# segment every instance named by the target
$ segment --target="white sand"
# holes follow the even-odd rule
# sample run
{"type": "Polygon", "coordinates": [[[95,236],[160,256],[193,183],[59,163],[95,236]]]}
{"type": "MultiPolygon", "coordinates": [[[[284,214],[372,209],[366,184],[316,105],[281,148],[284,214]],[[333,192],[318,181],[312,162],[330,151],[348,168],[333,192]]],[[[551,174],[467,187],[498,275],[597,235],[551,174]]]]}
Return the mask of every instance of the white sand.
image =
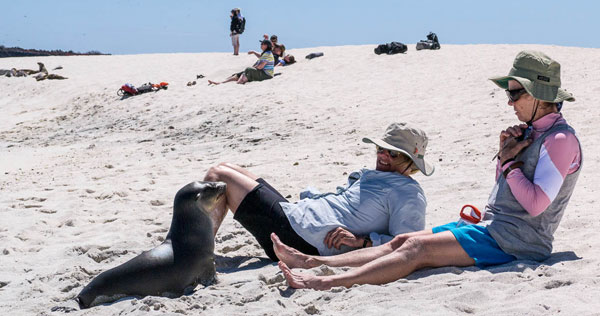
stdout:
{"type": "Polygon", "coordinates": [[[200,73],[218,81],[256,61],[252,56],[233,57],[228,53],[70,57],[0,58],[0,69],[37,68],[36,61],[44,62],[49,71],[60,64],[65,69],[50,71],[70,78],[64,81],[0,77],[0,309],[3,315],[58,315],[71,310],[71,315],[188,314],[227,315],[426,315],[455,314],[500,315],[598,315],[600,308],[600,240],[597,189],[600,168],[598,126],[600,111],[594,98],[600,95],[600,49],[528,45],[444,45],[440,51],[415,51],[413,44],[406,55],[376,56],[371,45],[290,50],[300,61],[293,66],[275,69],[283,74],[267,82],[209,87],[203,78],[192,88],[185,85],[200,73]],[[432,177],[416,176],[428,196],[427,228],[455,220],[462,204],[470,203],[483,207],[493,186],[495,163],[490,161],[496,150],[498,131],[517,122],[504,94],[486,78],[507,73],[518,50],[540,49],[561,63],[563,86],[576,95],[578,102],[565,104],[564,116],[576,129],[584,147],[584,169],[570,204],[555,237],[553,256],[543,263],[522,261],[486,269],[449,267],[419,271],[400,281],[381,286],[365,285],[321,291],[289,289],[275,265],[269,262],[253,237],[228,215],[218,235],[216,246],[219,283],[205,288],[199,286],[193,295],[174,299],[158,297],[125,300],[114,304],[80,311],[73,299],[95,274],[120,264],[161,243],[171,222],[172,200],[179,187],[202,178],[208,167],[224,160],[240,164],[269,181],[293,201],[307,184],[326,192],[345,182],[346,174],[361,167],[374,167],[374,148],[359,141],[364,136],[380,136],[391,121],[409,121],[422,127],[430,137],[428,156],[438,167],[432,177]],[[126,81],[138,85],[147,82],[169,81],[170,89],[121,100],[115,92],[126,81]],[[302,56],[321,50],[326,56],[308,61],[302,56]]]}

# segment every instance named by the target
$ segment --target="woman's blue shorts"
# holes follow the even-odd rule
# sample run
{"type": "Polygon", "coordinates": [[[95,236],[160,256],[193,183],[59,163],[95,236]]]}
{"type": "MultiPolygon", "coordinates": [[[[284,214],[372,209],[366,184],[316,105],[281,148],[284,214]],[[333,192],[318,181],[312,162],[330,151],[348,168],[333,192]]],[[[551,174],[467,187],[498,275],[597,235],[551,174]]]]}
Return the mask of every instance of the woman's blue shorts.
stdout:
{"type": "Polygon", "coordinates": [[[495,240],[490,235],[486,227],[475,225],[467,225],[456,228],[457,222],[453,222],[444,225],[435,227],[432,229],[433,233],[448,231],[452,232],[459,243],[468,255],[475,260],[475,264],[480,268],[491,265],[496,265],[510,262],[517,259],[515,257],[506,253],[500,248],[495,240]]]}

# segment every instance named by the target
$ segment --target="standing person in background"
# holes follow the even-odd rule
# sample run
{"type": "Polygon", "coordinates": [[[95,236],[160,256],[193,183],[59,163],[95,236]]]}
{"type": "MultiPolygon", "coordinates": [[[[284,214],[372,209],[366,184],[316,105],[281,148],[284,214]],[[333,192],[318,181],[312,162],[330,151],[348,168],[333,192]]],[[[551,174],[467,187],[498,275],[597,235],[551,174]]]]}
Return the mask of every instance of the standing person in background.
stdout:
{"type": "Polygon", "coordinates": [[[230,34],[234,51],[234,55],[239,55],[239,46],[240,48],[239,40],[239,36],[244,32],[245,28],[245,23],[246,21],[244,17],[243,17],[239,8],[232,9],[230,14],[231,20],[230,29],[231,33],[230,34]]]}

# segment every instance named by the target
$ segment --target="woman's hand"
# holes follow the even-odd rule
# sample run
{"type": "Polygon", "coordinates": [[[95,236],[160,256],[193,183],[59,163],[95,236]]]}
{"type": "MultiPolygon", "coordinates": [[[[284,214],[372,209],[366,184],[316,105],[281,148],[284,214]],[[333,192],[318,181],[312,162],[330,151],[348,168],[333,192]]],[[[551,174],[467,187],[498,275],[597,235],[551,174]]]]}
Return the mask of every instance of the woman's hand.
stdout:
{"type": "Polygon", "coordinates": [[[528,126],[525,124],[521,124],[510,127],[500,133],[500,152],[499,150],[500,163],[503,164],[508,160],[513,158],[522,150],[530,145],[534,141],[529,138],[518,142],[517,138],[523,134],[523,130],[528,126]]]}
{"type": "Polygon", "coordinates": [[[522,135],[523,134],[523,130],[527,128],[527,124],[521,124],[519,125],[515,125],[511,127],[509,127],[501,132],[500,135],[499,150],[502,151],[508,138],[516,138],[522,135]]]}
{"type": "Polygon", "coordinates": [[[329,248],[334,247],[339,250],[342,245],[346,245],[355,248],[359,248],[363,246],[364,240],[363,238],[357,237],[353,234],[347,230],[341,227],[338,227],[328,232],[324,240],[324,244],[329,248]]]}

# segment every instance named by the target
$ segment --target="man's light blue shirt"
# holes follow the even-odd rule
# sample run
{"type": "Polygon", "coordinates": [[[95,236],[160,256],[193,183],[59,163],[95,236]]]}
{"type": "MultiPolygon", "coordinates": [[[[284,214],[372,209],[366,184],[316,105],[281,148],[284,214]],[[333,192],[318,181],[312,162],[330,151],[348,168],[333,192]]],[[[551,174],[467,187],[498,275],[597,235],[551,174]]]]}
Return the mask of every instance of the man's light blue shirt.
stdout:
{"type": "Polygon", "coordinates": [[[369,235],[375,246],[388,242],[396,235],[424,229],[426,202],[423,190],[415,180],[395,172],[387,172],[365,169],[350,174],[346,187],[338,187],[338,193],[320,194],[311,190],[300,193],[301,200],[295,203],[280,202],[283,210],[296,233],[306,241],[317,249],[321,255],[336,255],[354,249],[343,245],[340,250],[333,248],[327,248],[323,241],[328,232],[338,227],[345,228],[357,236],[369,235]]]}

